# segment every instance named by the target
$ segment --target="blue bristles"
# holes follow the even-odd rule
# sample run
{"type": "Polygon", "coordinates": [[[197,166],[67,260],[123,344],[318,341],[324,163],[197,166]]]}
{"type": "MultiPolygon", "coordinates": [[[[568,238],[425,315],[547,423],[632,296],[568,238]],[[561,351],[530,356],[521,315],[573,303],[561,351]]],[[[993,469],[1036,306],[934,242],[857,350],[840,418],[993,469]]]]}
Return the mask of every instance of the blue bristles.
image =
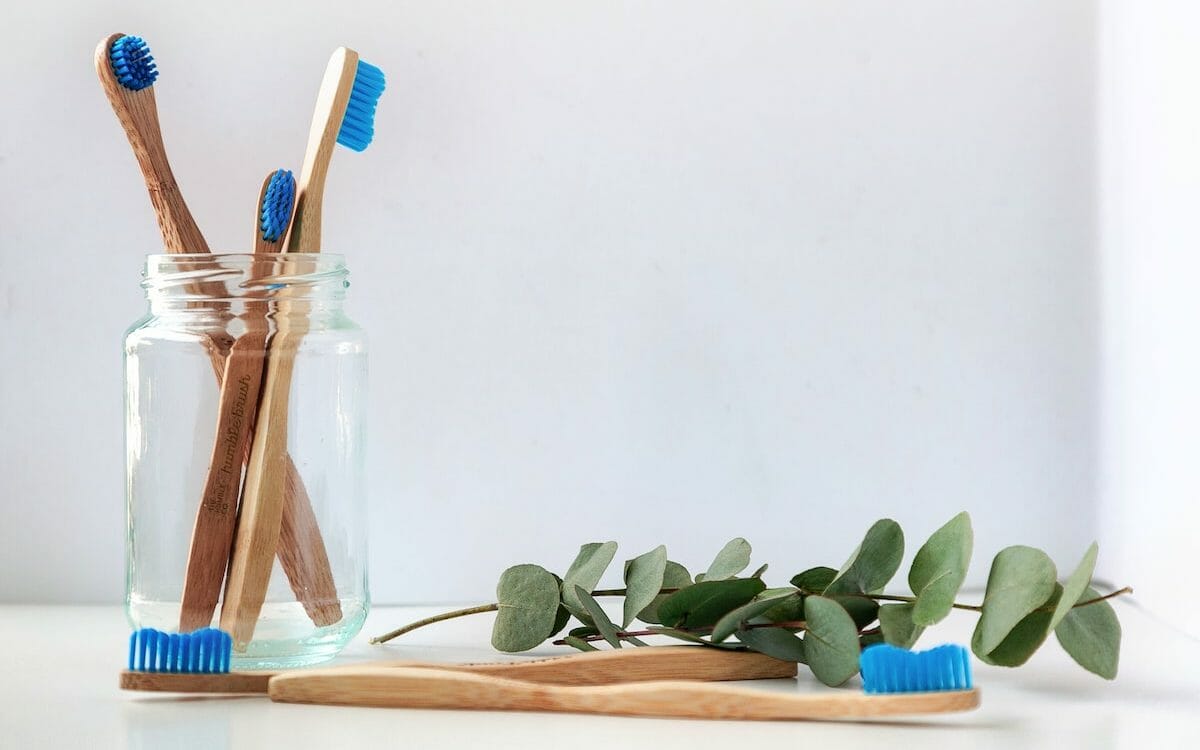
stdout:
{"type": "Polygon", "coordinates": [[[865,693],[896,693],[959,690],[969,690],[972,686],[971,668],[967,650],[961,646],[950,644],[943,645],[923,652],[914,652],[886,644],[880,644],[865,648],[860,657],[860,668],[865,693]]]}
{"type": "Polygon", "coordinates": [[[291,171],[280,169],[273,174],[264,193],[260,210],[260,228],[262,239],[268,242],[275,242],[280,240],[286,232],[292,215],[295,195],[295,180],[291,171]]]}
{"type": "Polygon", "coordinates": [[[354,83],[345,114],[337,138],[338,143],[357,152],[365,150],[372,140],[374,133],[374,120],[377,103],[385,88],[385,77],[382,70],[359,59],[357,66],[354,83]]]}
{"type": "Polygon", "coordinates": [[[135,91],[143,89],[153,85],[158,75],[154,60],[145,41],[137,36],[122,36],[113,42],[109,52],[110,63],[117,80],[123,87],[135,91]]]}
{"type": "Polygon", "coordinates": [[[131,634],[128,667],[130,671],[184,673],[229,673],[232,651],[232,638],[219,629],[207,628],[184,634],[170,634],[145,627],[131,634]]]}

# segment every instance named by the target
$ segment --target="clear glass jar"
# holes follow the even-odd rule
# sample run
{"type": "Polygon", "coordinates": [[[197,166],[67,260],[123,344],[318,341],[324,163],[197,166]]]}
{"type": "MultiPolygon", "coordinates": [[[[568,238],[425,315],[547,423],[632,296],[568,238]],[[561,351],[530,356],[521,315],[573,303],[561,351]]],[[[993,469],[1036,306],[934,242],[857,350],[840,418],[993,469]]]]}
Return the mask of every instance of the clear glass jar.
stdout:
{"type": "Polygon", "coordinates": [[[359,631],[369,608],[364,480],[367,350],[364,332],[342,312],[348,273],[341,256],[322,253],[277,255],[148,255],[143,282],[150,311],[125,334],[126,472],[126,607],[131,625],[181,633],[208,626],[237,630],[233,666],[244,669],[305,665],[331,658],[359,631]],[[236,570],[232,562],[243,552],[246,565],[236,570]]]}

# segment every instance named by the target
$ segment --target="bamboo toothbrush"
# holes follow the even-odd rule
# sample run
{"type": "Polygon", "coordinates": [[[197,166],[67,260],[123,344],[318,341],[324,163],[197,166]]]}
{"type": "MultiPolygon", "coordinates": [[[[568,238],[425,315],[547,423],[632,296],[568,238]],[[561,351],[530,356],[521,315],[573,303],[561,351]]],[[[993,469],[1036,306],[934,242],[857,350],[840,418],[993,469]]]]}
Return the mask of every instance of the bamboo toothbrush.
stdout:
{"type": "Polygon", "coordinates": [[[141,38],[118,33],[105,38],[97,47],[95,58],[96,69],[103,88],[125,131],[140,167],[158,220],[166,253],[209,253],[209,247],[186,205],[170,167],[160,129],[153,86],[158,74],[154,61],[145,42],[141,38]]]}
{"type": "MultiPolygon", "coordinates": [[[[118,33],[101,40],[95,52],[95,65],[99,80],[127,136],[142,171],[159,226],[166,253],[209,253],[208,245],[188,209],[169,166],[158,120],[153,84],[159,74],[147,44],[141,38],[118,33]]],[[[280,541],[279,556],[290,583],[314,623],[321,627],[341,620],[341,612],[328,561],[307,493],[290,458],[285,459],[286,514],[285,531],[280,541]]],[[[226,353],[233,339],[222,331],[202,340],[219,383],[223,381],[226,353]]],[[[215,500],[207,494],[198,514],[214,511],[235,512],[237,493],[215,500]]],[[[194,293],[219,298],[226,296],[221,282],[200,281],[190,287],[194,293]]],[[[186,610],[180,621],[185,630],[209,624],[216,599],[205,617],[186,610]]],[[[238,454],[236,474],[240,475],[245,454],[238,454]]],[[[219,575],[223,577],[227,561],[221,559],[219,575]]]]}
{"type": "Polygon", "coordinates": [[[768,720],[838,720],[965,711],[979,706],[980,692],[972,687],[968,654],[962,646],[946,645],[918,654],[886,645],[868,647],[860,656],[865,693],[838,691],[800,694],[763,691],[746,687],[677,680],[591,686],[546,685],[505,676],[432,669],[366,667],[278,674],[267,683],[272,701],[357,706],[494,710],[520,710],[713,719],[768,720]]]}
{"type": "MultiPolygon", "coordinates": [[[[603,651],[507,663],[459,664],[424,663],[411,661],[383,661],[344,667],[327,667],[320,671],[358,670],[365,667],[386,668],[422,668],[493,675],[550,685],[593,685],[668,679],[713,681],[789,678],[796,676],[796,664],[753,652],[742,652],[693,646],[664,646],[651,648],[603,651]]],[[[220,631],[209,630],[183,636],[171,636],[157,631],[143,630],[132,634],[129,668],[121,673],[120,687],[126,690],[223,694],[244,693],[267,694],[270,679],[285,672],[227,672],[229,660],[229,637],[220,631]],[[192,641],[209,642],[209,648],[200,650],[212,655],[209,661],[186,668],[184,655],[189,649],[189,637],[192,641]]]]}
{"type": "MultiPolygon", "coordinates": [[[[218,404],[216,435],[200,506],[194,525],[183,588],[179,628],[182,633],[209,626],[221,592],[233,539],[244,458],[248,448],[262,380],[263,362],[268,332],[266,302],[246,302],[242,319],[245,329],[232,343],[225,362],[218,404]]],[[[270,262],[257,259],[258,254],[277,252],[291,219],[294,200],[294,179],[289,171],[278,170],[271,173],[264,182],[256,204],[254,242],[255,260],[251,262],[250,281],[270,275],[270,262]]]]}
{"type": "MultiPolygon", "coordinates": [[[[277,291],[277,325],[268,350],[268,360],[247,470],[238,524],[221,611],[221,627],[232,636],[235,650],[244,650],[251,638],[266,595],[273,557],[280,538],[286,482],[287,415],[290,386],[296,350],[307,328],[305,304],[292,298],[293,291],[285,287],[277,291]]],[[[364,150],[372,138],[375,107],[385,85],[381,70],[360,60],[354,51],[340,47],[331,57],[320,89],[299,184],[296,210],[289,242],[289,253],[315,253],[320,251],[321,202],[325,179],[335,143],[341,143],[354,150],[364,150]]],[[[283,277],[289,276],[295,269],[294,263],[284,262],[283,277]]]]}

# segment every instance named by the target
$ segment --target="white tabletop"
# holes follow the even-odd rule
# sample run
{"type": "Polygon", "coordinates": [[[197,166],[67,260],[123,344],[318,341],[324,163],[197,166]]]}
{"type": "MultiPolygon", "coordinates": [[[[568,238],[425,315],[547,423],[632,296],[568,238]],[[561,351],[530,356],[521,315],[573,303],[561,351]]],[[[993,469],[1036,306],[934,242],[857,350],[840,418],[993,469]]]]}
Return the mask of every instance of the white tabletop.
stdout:
{"type": "MultiPolygon", "coordinates": [[[[640,748],[756,747],[813,748],[910,746],[923,748],[1136,748],[1195,747],[1200,741],[1200,642],[1135,607],[1117,603],[1125,634],[1119,678],[1112,684],[1084,672],[1051,640],[1025,667],[1010,670],[974,664],[984,703],[976,712],[925,719],[873,723],[757,722],[677,720],[547,714],[354,708],[274,704],[264,697],[204,698],[122,693],[115,686],[126,652],[128,629],[120,607],[0,607],[0,631],[9,653],[0,686],[0,746],[16,748],[86,747],[158,750],[165,748],[451,748],[613,748],[631,744],[640,748]]],[[[483,661],[499,657],[488,646],[489,614],[432,626],[385,646],[367,646],[366,637],[444,608],[408,607],[375,609],[362,633],[338,661],[395,658],[447,661],[483,661]]],[[[973,617],[957,613],[922,639],[921,647],[944,641],[968,642],[973,617]]],[[[763,689],[823,691],[802,666],[799,680],[764,683],[763,689]]],[[[537,655],[560,653],[550,646],[537,655]]]]}

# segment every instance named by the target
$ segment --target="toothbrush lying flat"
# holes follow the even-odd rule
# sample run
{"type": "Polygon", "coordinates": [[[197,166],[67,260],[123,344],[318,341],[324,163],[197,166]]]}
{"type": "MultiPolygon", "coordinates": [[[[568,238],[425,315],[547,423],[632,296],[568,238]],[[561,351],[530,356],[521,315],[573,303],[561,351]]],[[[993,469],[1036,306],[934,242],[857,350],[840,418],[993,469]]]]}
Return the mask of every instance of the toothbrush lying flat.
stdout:
{"type": "MultiPolygon", "coordinates": [[[[188,209],[169,166],[158,120],[153,86],[158,74],[152,55],[143,39],[115,33],[98,43],[95,58],[96,70],[105,93],[125,131],[140,166],[160,228],[165,251],[169,253],[209,253],[208,245],[188,209]]],[[[279,555],[291,585],[314,623],[321,627],[341,620],[341,613],[328,562],[307,494],[289,457],[285,460],[287,518],[299,519],[287,526],[296,530],[281,537],[279,555]]],[[[219,383],[224,379],[225,355],[233,339],[222,331],[202,340],[219,383]]],[[[236,507],[237,491],[205,495],[198,512],[197,527],[204,525],[201,515],[231,513],[236,507]]],[[[208,607],[185,606],[180,622],[185,631],[210,624],[216,601],[215,592],[208,607]]],[[[195,293],[220,299],[226,296],[221,282],[196,282],[190,289],[195,293]]],[[[210,581],[215,574],[218,593],[228,559],[211,559],[212,571],[205,574],[210,581]]],[[[237,454],[236,474],[240,476],[245,453],[237,454]]],[[[197,584],[192,582],[191,602],[196,600],[197,584]]]]}
{"type": "MultiPolygon", "coordinates": [[[[290,298],[293,292],[286,287],[278,290],[276,328],[268,349],[266,374],[262,389],[220,619],[222,629],[232,636],[235,650],[243,650],[252,637],[265,597],[273,558],[280,539],[286,481],[285,465],[289,394],[296,351],[307,328],[305,303],[290,298]]],[[[375,106],[385,84],[380,69],[358,60],[356,52],[340,47],[332,56],[320,89],[300,181],[288,253],[314,253],[320,251],[321,199],[328,166],[336,142],[357,150],[362,150],[370,143],[375,106]]],[[[285,261],[282,276],[289,276],[296,264],[285,261]]]]}
{"type": "Polygon", "coordinates": [[[783,720],[835,720],[965,711],[979,706],[980,694],[972,685],[968,655],[962,646],[946,645],[918,654],[884,644],[867,648],[860,657],[865,694],[840,691],[801,694],[764,691],[746,687],[675,680],[577,687],[539,684],[506,676],[428,669],[368,667],[280,674],[269,681],[268,692],[273,701],[358,706],[491,710],[519,710],[712,719],[783,720]]]}
{"type": "MultiPolygon", "coordinates": [[[[451,664],[398,661],[374,662],[353,666],[298,670],[306,674],[375,668],[418,668],[492,675],[547,685],[596,685],[666,679],[714,681],[789,678],[796,676],[796,664],[775,659],[758,653],[713,649],[695,646],[665,646],[661,647],[583,653],[551,658],[507,663],[451,664]]],[[[227,669],[229,660],[227,635],[211,629],[180,637],[142,630],[132,636],[129,669],[121,673],[120,687],[126,690],[223,694],[242,693],[267,694],[270,679],[286,672],[201,672],[199,667],[184,671],[181,658],[176,672],[163,671],[171,662],[171,655],[185,652],[189,644],[182,639],[209,640],[217,658],[203,668],[227,669]],[[170,638],[177,638],[173,650],[170,638]],[[145,671],[154,666],[159,671],[145,671]]]]}

